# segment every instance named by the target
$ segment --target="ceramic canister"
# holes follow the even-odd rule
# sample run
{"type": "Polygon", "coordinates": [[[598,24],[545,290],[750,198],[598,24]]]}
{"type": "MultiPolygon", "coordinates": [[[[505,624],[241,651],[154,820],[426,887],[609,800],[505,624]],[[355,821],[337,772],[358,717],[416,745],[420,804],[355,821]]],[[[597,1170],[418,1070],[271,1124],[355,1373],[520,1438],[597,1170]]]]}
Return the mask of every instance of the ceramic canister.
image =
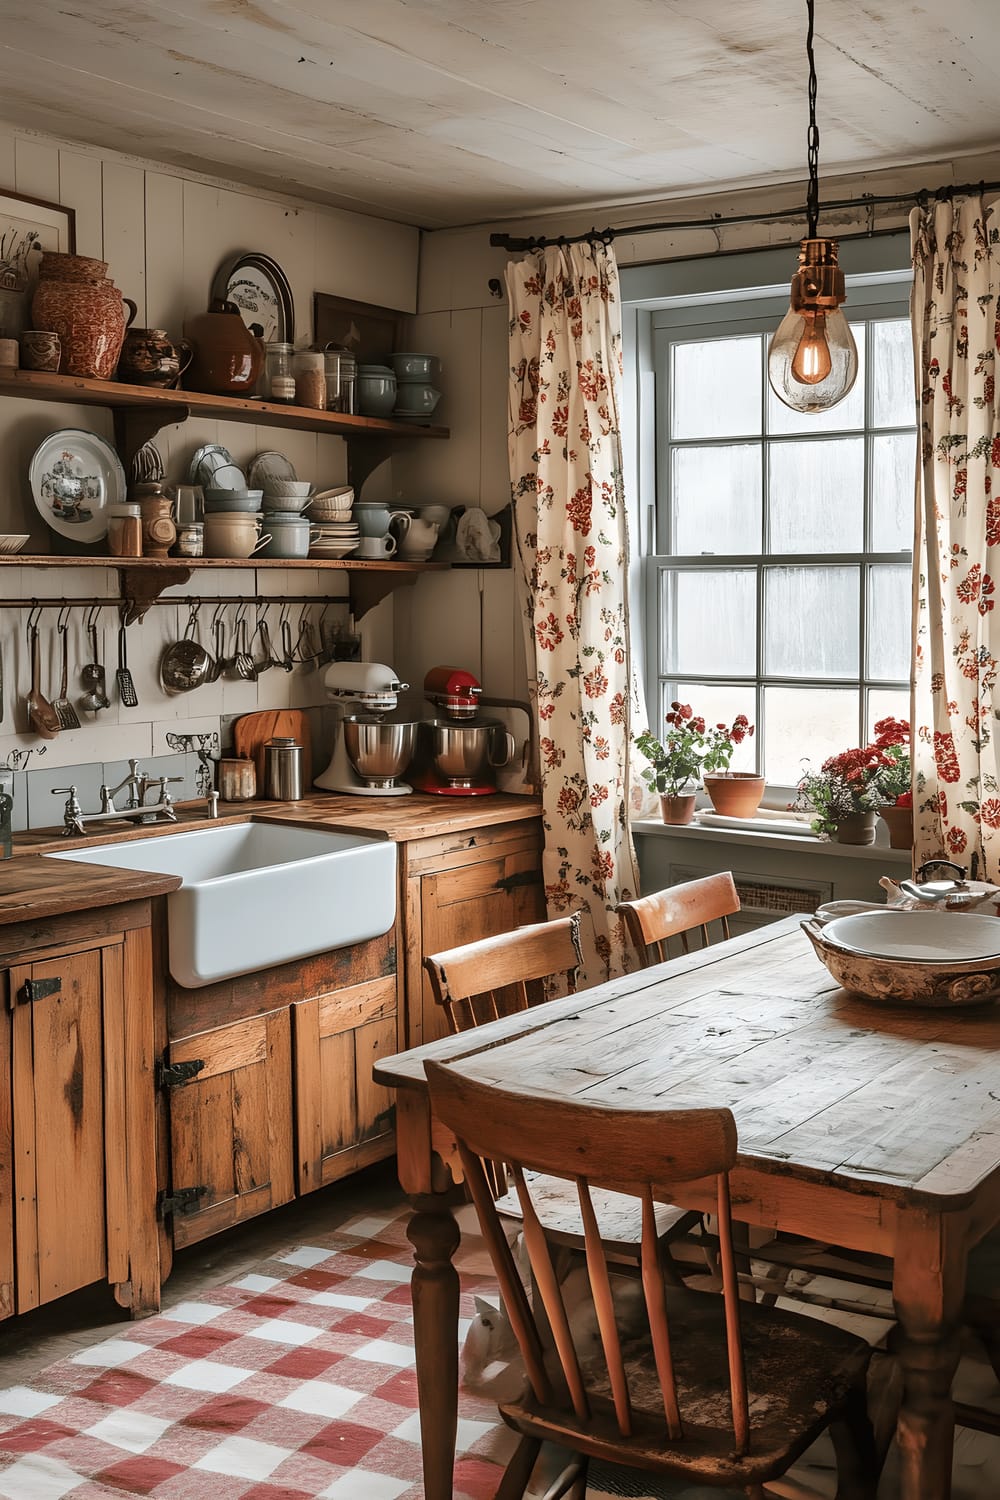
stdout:
{"type": "Polygon", "coordinates": [[[293,513],[274,511],[265,513],[264,524],[271,538],[261,554],[265,557],[291,559],[307,557],[309,553],[311,524],[308,519],[293,513]]]}
{"type": "Polygon", "coordinates": [[[92,258],[45,251],[39,265],[39,282],[32,300],[32,317],[36,328],[56,332],[60,341],[60,372],[86,378],[110,380],[114,374],[121,350],[126,328],[136,315],[136,304],[123,296],[106,275],[107,263],[92,258]],[[126,320],[126,306],[131,312],[126,320]]]}

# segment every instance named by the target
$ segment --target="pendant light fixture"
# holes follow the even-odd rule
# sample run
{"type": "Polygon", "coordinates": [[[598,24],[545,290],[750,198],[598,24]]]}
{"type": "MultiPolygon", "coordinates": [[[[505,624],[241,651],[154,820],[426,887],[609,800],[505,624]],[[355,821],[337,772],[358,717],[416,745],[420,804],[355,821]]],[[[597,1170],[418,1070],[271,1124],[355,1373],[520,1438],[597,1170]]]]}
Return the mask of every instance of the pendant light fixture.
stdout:
{"type": "Polygon", "coordinates": [[[817,237],[819,202],[819,133],[816,121],[817,83],[813,45],[815,0],[806,0],[808,22],[807,33],[809,124],[807,136],[808,183],[806,209],[807,235],[800,243],[799,267],[791,281],[790,307],[771,340],[768,356],[768,379],[776,395],[791,409],[814,414],[832,408],[850,392],[857,374],[858,358],[854,340],[841,306],[846,300],[844,275],[838,264],[838,245],[834,239],[817,237]]]}

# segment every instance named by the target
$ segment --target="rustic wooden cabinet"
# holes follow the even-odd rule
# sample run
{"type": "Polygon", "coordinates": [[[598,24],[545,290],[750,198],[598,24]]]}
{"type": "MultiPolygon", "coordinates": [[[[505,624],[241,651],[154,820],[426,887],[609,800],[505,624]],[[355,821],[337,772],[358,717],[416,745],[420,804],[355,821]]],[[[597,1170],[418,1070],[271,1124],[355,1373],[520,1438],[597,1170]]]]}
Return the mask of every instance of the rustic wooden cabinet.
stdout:
{"type": "Polygon", "coordinates": [[[111,1281],[119,1301],[137,1314],[158,1306],[159,1274],[156,1242],[151,970],[148,902],[134,902],[21,930],[21,924],[3,928],[0,956],[5,990],[0,1037],[0,1315],[25,1311],[97,1281],[111,1281]]]}
{"type": "Polygon", "coordinates": [[[395,930],[372,941],[189,991],[166,977],[160,981],[165,1067],[161,1075],[164,1155],[161,1171],[161,1212],[173,1231],[162,1250],[165,1275],[172,1247],[185,1246],[338,1179],[395,1151],[391,1094],[371,1081],[375,1059],[400,1049],[395,930]]]}
{"type": "Polygon", "coordinates": [[[402,848],[405,975],[407,1002],[407,1048],[447,1034],[446,1018],[435,1004],[422,966],[423,956],[546,918],[541,862],[543,836],[540,818],[463,830],[407,842],[402,848]]]}

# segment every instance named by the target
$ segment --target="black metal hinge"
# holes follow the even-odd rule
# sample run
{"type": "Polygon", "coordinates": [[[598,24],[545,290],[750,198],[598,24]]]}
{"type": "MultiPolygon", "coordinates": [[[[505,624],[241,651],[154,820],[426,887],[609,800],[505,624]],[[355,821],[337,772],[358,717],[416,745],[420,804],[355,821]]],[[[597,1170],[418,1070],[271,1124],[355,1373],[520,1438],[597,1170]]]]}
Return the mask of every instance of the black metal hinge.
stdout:
{"type": "Polygon", "coordinates": [[[184,1214],[189,1213],[197,1207],[199,1199],[210,1190],[204,1185],[175,1189],[171,1194],[163,1190],[157,1196],[157,1215],[161,1220],[169,1214],[179,1213],[184,1214]]]}
{"type": "Polygon", "coordinates": [[[57,977],[52,979],[26,980],[16,993],[15,1003],[32,1003],[61,992],[61,978],[57,977]]]}
{"type": "Polygon", "coordinates": [[[158,1060],[156,1066],[156,1087],[161,1088],[180,1087],[191,1081],[205,1066],[204,1060],[194,1060],[169,1063],[163,1060],[158,1060]]]}
{"type": "Polygon", "coordinates": [[[536,870],[526,870],[504,877],[499,878],[495,883],[496,888],[508,893],[519,887],[540,884],[540,873],[536,870]]]}

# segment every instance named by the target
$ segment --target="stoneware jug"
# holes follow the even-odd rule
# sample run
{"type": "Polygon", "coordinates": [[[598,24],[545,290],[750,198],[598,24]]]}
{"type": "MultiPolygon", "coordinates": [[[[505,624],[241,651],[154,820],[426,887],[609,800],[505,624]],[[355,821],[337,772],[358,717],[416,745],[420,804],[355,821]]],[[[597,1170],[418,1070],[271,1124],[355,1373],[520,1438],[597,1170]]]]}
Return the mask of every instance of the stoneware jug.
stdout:
{"type": "Polygon", "coordinates": [[[187,384],[190,389],[212,394],[248,395],[253,393],[262,370],[264,359],[264,345],[244,324],[238,307],[234,303],[214,298],[208,311],[189,320],[184,329],[195,351],[187,373],[187,384]]]}
{"type": "Polygon", "coordinates": [[[165,330],[131,327],[127,330],[118,366],[118,377],[123,382],[159,388],[169,388],[174,386],[193,358],[193,350],[185,340],[180,340],[176,346],[169,338],[165,330]]]}
{"type": "Polygon", "coordinates": [[[32,300],[32,318],[36,328],[55,332],[60,338],[60,372],[80,377],[111,380],[121,352],[126,328],[136,316],[136,303],[124,297],[107,276],[107,263],[92,258],[47,251],[42,256],[39,268],[39,282],[32,300]]]}
{"type": "Polygon", "coordinates": [[[426,560],[433,550],[438,538],[440,528],[439,523],[425,520],[420,517],[403,513],[395,518],[394,522],[399,540],[399,556],[411,560],[426,560]]]}

